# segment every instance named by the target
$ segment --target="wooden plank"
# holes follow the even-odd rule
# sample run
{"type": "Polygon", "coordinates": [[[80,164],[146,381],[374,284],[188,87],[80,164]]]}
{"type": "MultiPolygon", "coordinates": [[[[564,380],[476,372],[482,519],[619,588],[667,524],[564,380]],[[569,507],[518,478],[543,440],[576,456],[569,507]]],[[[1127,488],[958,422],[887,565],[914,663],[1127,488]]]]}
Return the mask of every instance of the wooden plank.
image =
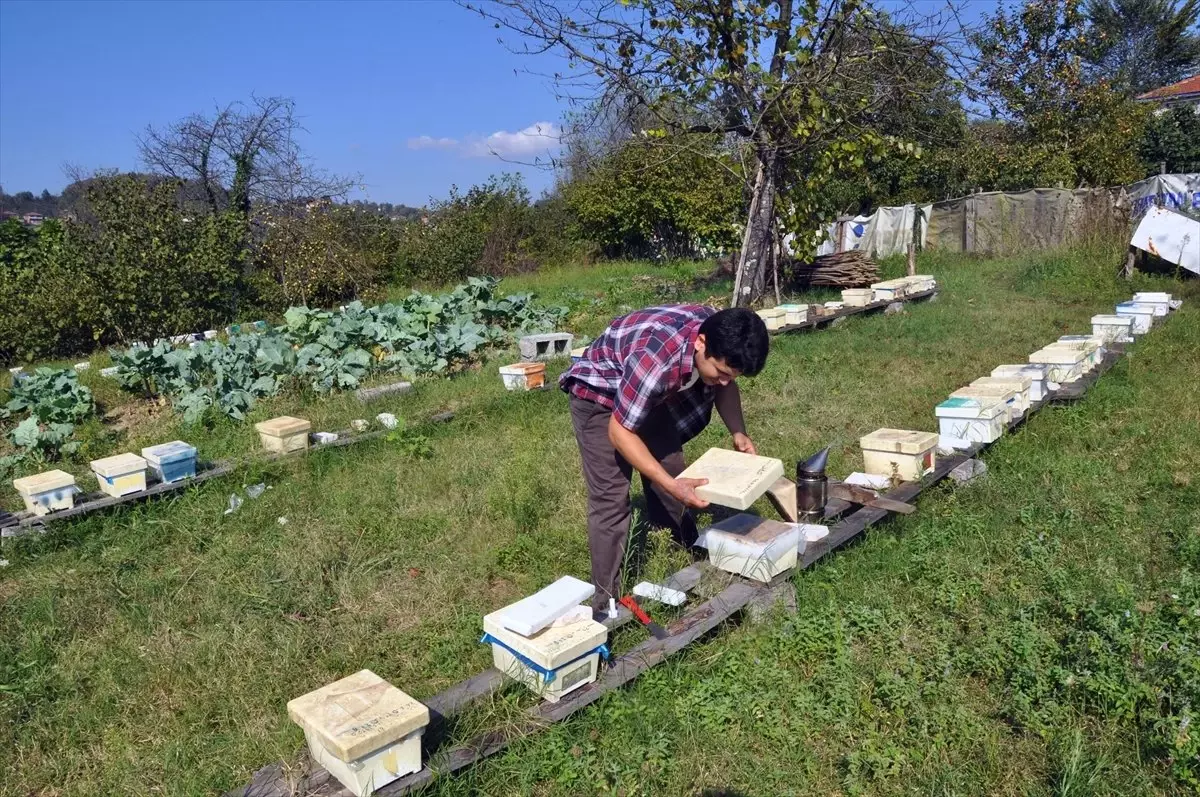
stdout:
{"type": "MultiPolygon", "coordinates": [[[[771,334],[781,334],[804,331],[828,324],[839,319],[854,315],[881,311],[894,302],[889,300],[871,303],[861,307],[844,307],[839,310],[816,317],[809,317],[804,323],[793,325],[788,325],[772,332],[771,334]]],[[[904,297],[896,301],[903,303],[930,298],[937,293],[937,288],[904,297]]]]}

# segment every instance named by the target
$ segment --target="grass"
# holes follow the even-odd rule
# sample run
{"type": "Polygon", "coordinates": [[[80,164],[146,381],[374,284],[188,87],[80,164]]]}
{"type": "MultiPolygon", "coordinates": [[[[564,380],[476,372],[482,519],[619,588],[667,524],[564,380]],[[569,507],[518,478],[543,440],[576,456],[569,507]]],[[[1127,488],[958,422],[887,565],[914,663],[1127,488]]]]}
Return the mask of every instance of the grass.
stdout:
{"type": "MultiPolygon", "coordinates": [[[[922,496],[919,513],[892,521],[794,581],[800,613],[725,629],[581,713],[472,770],[437,783],[434,794],[1183,794],[1196,787],[1195,733],[1183,719],[1200,713],[1200,583],[1200,402],[1200,290],[1143,276],[1134,287],[1104,276],[1099,253],[1080,252],[985,260],[925,254],[918,266],[945,286],[938,300],[898,316],[853,318],[833,330],[776,339],[767,371],[744,386],[747,422],[761,451],[791,461],[832,443],[831,473],[841,475],[861,466],[856,439],[879,426],[934,429],[932,407],[951,390],[1086,323],[1136,287],[1184,294],[1185,307],[1147,337],[1076,406],[1048,409],[988,453],[986,480],[922,496]]],[[[5,547],[0,586],[0,792],[4,794],[209,794],[241,784],[264,762],[299,759],[303,735],[285,716],[287,699],[367,666],[420,698],[490,665],[479,639],[481,615],[568,573],[586,577],[585,494],[563,394],[506,394],[490,366],[369,407],[418,420],[444,408],[456,410],[452,424],[423,427],[435,454],[416,460],[386,439],[270,464],[250,460],[237,474],[168,499],[53,528],[45,537],[5,547]],[[273,489],[224,516],[229,493],[262,480],[273,489]]],[[[591,335],[624,306],[726,295],[724,286],[697,282],[699,267],[619,265],[525,275],[510,285],[573,306],[572,328],[591,335]]],[[[243,455],[257,446],[250,424],[182,431],[168,413],[150,417],[142,409],[122,434],[98,423],[89,428],[91,450],[107,452],[183,436],[209,456],[243,455]]],[[[369,412],[347,396],[318,401],[296,394],[257,407],[255,420],[291,411],[312,418],[316,428],[340,428],[369,412]]],[[[458,722],[458,735],[497,722],[526,702],[513,690],[458,722]]],[[[683,562],[655,532],[645,574],[655,578],[683,562]]],[[[99,379],[94,367],[88,379],[110,411],[130,403],[99,379]]],[[[725,440],[715,426],[687,447],[691,456],[725,440]]],[[[619,650],[641,638],[630,628],[614,640],[619,650]]]]}

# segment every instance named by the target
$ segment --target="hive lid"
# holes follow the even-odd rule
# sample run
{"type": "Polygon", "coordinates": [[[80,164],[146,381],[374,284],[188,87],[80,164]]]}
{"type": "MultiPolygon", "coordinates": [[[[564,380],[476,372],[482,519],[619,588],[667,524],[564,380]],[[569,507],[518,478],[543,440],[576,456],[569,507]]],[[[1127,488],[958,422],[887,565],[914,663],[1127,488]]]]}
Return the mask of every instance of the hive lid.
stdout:
{"type": "Polygon", "coordinates": [[[573,607],[592,597],[595,591],[594,585],[570,576],[564,576],[541,590],[494,613],[503,627],[525,636],[530,636],[540,631],[573,607]]]}
{"type": "Polygon", "coordinates": [[[505,366],[499,367],[499,373],[503,375],[528,375],[540,372],[545,372],[546,368],[546,363],[537,363],[521,362],[505,366]]]}
{"type": "Polygon", "coordinates": [[[1154,307],[1152,303],[1136,302],[1131,301],[1129,302],[1123,302],[1116,305],[1116,310],[1119,315],[1123,312],[1133,314],[1154,314],[1154,307]]]}
{"type": "Polygon", "coordinates": [[[696,494],[704,500],[737,509],[746,509],[765,493],[772,484],[785,474],[782,460],[748,454],[720,448],[711,448],[676,478],[708,479],[708,484],[696,488],[696,494]]]}
{"type": "Polygon", "coordinates": [[[969,387],[998,387],[1020,392],[1029,391],[1032,385],[1033,378],[1026,374],[1017,373],[1007,375],[982,377],[971,382],[969,387]]]}
{"type": "Polygon", "coordinates": [[[123,453],[116,455],[91,461],[90,466],[93,471],[103,476],[118,476],[146,469],[147,463],[145,459],[132,453],[123,453]]]}
{"type": "Polygon", "coordinates": [[[354,674],[290,701],[287,705],[289,717],[308,732],[316,736],[328,751],[343,761],[353,761],[402,738],[429,723],[429,712],[427,707],[365,668],[354,674]]]}
{"type": "Polygon", "coordinates": [[[1052,346],[1057,344],[1086,345],[1090,344],[1096,347],[1100,347],[1105,341],[1105,337],[1098,335],[1089,334],[1087,335],[1070,335],[1060,336],[1056,343],[1049,344],[1052,346]]]}
{"type": "Polygon", "coordinates": [[[948,417],[966,419],[980,419],[989,420],[1006,411],[1006,403],[995,396],[978,396],[974,397],[952,396],[935,407],[935,416],[940,417],[948,417]]]}
{"type": "Polygon", "coordinates": [[[781,304],[775,309],[780,309],[789,312],[796,312],[807,311],[809,305],[803,304],[781,304]]]}
{"type": "Polygon", "coordinates": [[[1006,377],[1018,375],[1030,377],[1031,380],[1043,380],[1046,378],[1047,366],[1043,363],[1027,363],[1023,364],[1006,364],[998,366],[992,370],[991,376],[996,377],[1006,377]]]}
{"type": "Polygon", "coordinates": [[[548,627],[531,636],[524,636],[502,626],[501,610],[484,616],[484,631],[512,649],[544,668],[555,669],[576,659],[606,642],[609,630],[602,624],[590,619],[565,625],[548,627]]]}
{"type": "Polygon", "coordinates": [[[712,537],[723,537],[758,546],[767,546],[779,538],[790,533],[795,533],[797,529],[796,524],[786,523],[747,513],[739,513],[708,528],[705,532],[706,542],[711,543],[712,537]]]}
{"type": "Polygon", "coordinates": [[[1055,365],[1074,365],[1080,363],[1090,355],[1087,351],[1078,348],[1060,347],[1047,347],[1033,353],[1029,357],[1031,363],[1043,363],[1055,365]]]}
{"type": "Polygon", "coordinates": [[[777,317],[786,313],[786,310],[782,307],[777,307],[773,308],[768,308],[757,311],[757,313],[760,317],[771,318],[777,317]]]}
{"type": "Polygon", "coordinates": [[[857,296],[868,295],[873,293],[872,289],[868,288],[853,288],[841,290],[843,297],[848,295],[857,296]]]}
{"type": "Polygon", "coordinates": [[[1133,302],[1169,303],[1172,297],[1171,294],[1164,292],[1136,292],[1133,296],[1133,302]]]}
{"type": "Polygon", "coordinates": [[[930,432],[912,431],[886,428],[882,428],[860,438],[860,445],[862,449],[878,450],[909,455],[917,455],[937,446],[938,434],[930,432]]]}
{"type": "Polygon", "coordinates": [[[72,475],[61,470],[51,470],[22,478],[12,481],[15,489],[20,493],[28,495],[56,490],[75,484],[75,479],[72,475]]]}
{"type": "Polygon", "coordinates": [[[1091,323],[1095,325],[1110,325],[1131,326],[1134,320],[1128,316],[1112,315],[1096,315],[1091,318],[1091,323]]]}
{"type": "Polygon", "coordinates": [[[184,442],[178,440],[145,448],[141,450],[142,457],[151,462],[158,463],[190,458],[196,456],[196,448],[184,442]]]}
{"type": "Polygon", "coordinates": [[[985,385],[976,387],[965,387],[955,391],[950,394],[950,398],[964,397],[968,398],[987,397],[994,398],[1001,402],[1007,403],[1015,401],[1016,391],[1003,387],[985,385]]]}
{"type": "Polygon", "coordinates": [[[274,437],[286,437],[311,431],[312,425],[310,421],[289,416],[282,416],[258,423],[254,427],[259,433],[274,437]]]}

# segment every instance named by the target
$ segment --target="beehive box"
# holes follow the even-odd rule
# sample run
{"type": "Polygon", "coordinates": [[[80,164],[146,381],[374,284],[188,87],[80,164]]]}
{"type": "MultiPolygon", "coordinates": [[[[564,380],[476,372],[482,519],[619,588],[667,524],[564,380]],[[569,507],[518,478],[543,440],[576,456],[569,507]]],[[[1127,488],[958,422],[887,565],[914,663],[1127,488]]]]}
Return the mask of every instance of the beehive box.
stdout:
{"type": "Polygon", "coordinates": [[[1151,305],[1155,316],[1166,316],[1170,310],[1171,294],[1163,292],[1138,292],[1133,295],[1132,301],[1136,303],[1151,305]]]}
{"type": "Polygon", "coordinates": [[[846,289],[842,291],[842,300],[846,307],[863,307],[872,303],[874,294],[873,290],[869,288],[863,289],[846,289]]]}
{"type": "Polygon", "coordinates": [[[196,472],[196,448],[179,440],[144,448],[140,452],[158,481],[168,483],[194,477],[196,472]]]}
{"type": "Polygon", "coordinates": [[[938,433],[882,428],[859,439],[863,451],[865,472],[908,481],[917,481],[934,469],[938,433]]]}
{"type": "Polygon", "coordinates": [[[1077,349],[1086,353],[1085,371],[1089,371],[1098,366],[1105,353],[1104,346],[1100,340],[1089,335],[1085,336],[1061,336],[1056,342],[1049,344],[1048,348],[1060,347],[1077,349]]]}
{"type": "Polygon", "coordinates": [[[963,387],[951,393],[949,398],[981,398],[994,400],[1002,404],[1005,410],[1005,422],[1010,422],[1020,417],[1022,413],[1017,403],[1016,392],[1010,389],[992,386],[985,386],[975,387],[963,387]]]}
{"type": "Polygon", "coordinates": [[[1032,377],[1020,374],[1002,377],[988,376],[973,380],[969,387],[995,388],[1012,390],[1016,395],[1015,400],[1016,412],[1018,416],[1025,413],[1031,405],[1032,377]]]}
{"type": "Polygon", "coordinates": [[[1132,333],[1135,337],[1150,331],[1153,321],[1154,311],[1153,305],[1134,302],[1124,302],[1116,305],[1116,315],[1133,319],[1132,333]]]}
{"type": "Polygon", "coordinates": [[[782,304],[776,308],[785,311],[785,325],[789,326],[802,324],[807,320],[808,310],[808,306],[800,304],[782,304]]]}
{"type": "Polygon", "coordinates": [[[1088,353],[1076,348],[1046,347],[1029,355],[1030,364],[1044,364],[1050,367],[1047,373],[1049,381],[1065,384],[1076,381],[1083,376],[1087,366],[1088,353]]]}
{"type": "Polygon", "coordinates": [[[500,367],[499,371],[506,389],[510,391],[523,391],[539,389],[545,386],[545,380],[546,368],[545,363],[538,363],[522,362],[500,367]]]}
{"type": "Polygon", "coordinates": [[[761,318],[769,331],[777,330],[784,326],[786,322],[786,311],[779,307],[766,309],[756,311],[757,315],[761,318]]]}
{"type": "Polygon", "coordinates": [[[941,403],[935,408],[935,415],[938,419],[940,434],[947,437],[973,442],[992,443],[1004,433],[1007,408],[1003,402],[993,397],[968,398],[964,397],[952,397],[941,403]]]}
{"type": "Polygon", "coordinates": [[[76,491],[75,479],[72,475],[61,470],[51,470],[45,472],[14,480],[13,485],[22,498],[27,510],[39,516],[47,515],[52,512],[73,508],[76,491]]]}
{"type": "Polygon", "coordinates": [[[1134,319],[1128,316],[1110,315],[1096,315],[1091,318],[1093,336],[1100,337],[1107,343],[1127,343],[1133,341],[1132,328],[1134,319]]]}
{"type": "Polygon", "coordinates": [[[873,297],[874,301],[894,301],[902,298],[908,293],[908,284],[905,280],[895,279],[872,284],[870,287],[873,292],[873,297]]]}
{"type": "Polygon", "coordinates": [[[289,717],[304,730],[310,753],[314,761],[326,769],[354,794],[363,797],[401,777],[421,770],[421,737],[430,720],[428,708],[371,671],[366,669],[290,701],[287,706],[289,717]]]}
{"type": "Polygon", "coordinates": [[[1043,363],[1028,363],[1024,364],[1006,364],[994,368],[990,375],[994,377],[1024,376],[1030,380],[1029,391],[1029,397],[1030,403],[1041,401],[1046,397],[1050,389],[1047,376],[1050,366],[1043,363]]]}
{"type": "Polygon", "coordinates": [[[703,539],[713,566],[764,583],[769,582],[777,575],[796,566],[800,541],[800,528],[798,524],[785,523],[742,513],[715,524],[704,532],[703,539]]]}
{"type": "Polygon", "coordinates": [[[120,497],[145,490],[147,462],[144,458],[131,453],[124,453],[91,461],[90,466],[97,479],[101,491],[113,497],[120,497]]]}
{"type": "Polygon", "coordinates": [[[536,694],[552,702],[557,702],[564,696],[596,680],[601,652],[608,638],[607,627],[590,619],[566,625],[548,627],[530,636],[524,636],[504,627],[502,620],[503,609],[484,617],[484,640],[492,646],[493,662],[496,669],[526,686],[536,694]]]}
{"type": "Polygon", "coordinates": [[[309,445],[309,435],[313,426],[309,420],[288,416],[281,416],[255,424],[255,429],[259,433],[262,446],[269,453],[284,454],[307,449],[309,445]]]}
{"type": "Polygon", "coordinates": [[[572,364],[581,360],[582,360],[588,347],[586,346],[581,346],[571,350],[570,356],[572,364]]]}
{"type": "Polygon", "coordinates": [[[775,482],[785,474],[781,460],[712,447],[680,474],[678,478],[707,479],[709,483],[696,488],[696,495],[709,502],[740,510],[748,509],[775,482]]]}
{"type": "Polygon", "coordinates": [[[936,288],[936,279],[931,275],[914,275],[904,278],[908,284],[910,293],[914,293],[925,292],[936,288]]]}

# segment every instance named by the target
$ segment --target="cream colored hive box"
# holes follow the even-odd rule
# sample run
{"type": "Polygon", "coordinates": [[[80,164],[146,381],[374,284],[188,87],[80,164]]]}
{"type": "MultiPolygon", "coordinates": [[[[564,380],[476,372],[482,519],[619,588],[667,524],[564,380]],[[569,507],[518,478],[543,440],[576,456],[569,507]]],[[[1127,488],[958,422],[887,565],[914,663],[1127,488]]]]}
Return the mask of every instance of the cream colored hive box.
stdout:
{"type": "Polygon", "coordinates": [[[873,284],[870,287],[873,292],[874,301],[894,301],[904,297],[908,291],[908,284],[903,280],[889,280],[873,284]]]}
{"type": "Polygon", "coordinates": [[[288,416],[282,416],[270,420],[257,423],[255,427],[259,434],[264,449],[269,452],[284,454],[309,448],[309,434],[313,425],[309,421],[288,416]]]}
{"type": "Polygon", "coordinates": [[[761,582],[770,582],[775,576],[797,566],[800,538],[800,526],[741,513],[716,524],[705,531],[703,537],[709,553],[709,560],[714,567],[761,582]]]}
{"type": "Polygon", "coordinates": [[[1133,319],[1129,317],[1114,315],[1096,315],[1091,318],[1093,336],[1100,337],[1107,343],[1128,343],[1133,341],[1132,327],[1133,319]]]}
{"type": "Polygon", "coordinates": [[[72,508],[77,490],[74,476],[61,470],[52,470],[30,476],[14,480],[13,485],[22,498],[27,509],[39,517],[53,512],[72,508]]]}
{"type": "Polygon", "coordinates": [[[993,369],[990,376],[1001,377],[1021,376],[1030,379],[1029,398],[1031,403],[1041,401],[1046,397],[1049,390],[1047,375],[1051,367],[1045,364],[1025,363],[1027,364],[1008,364],[999,366],[993,369]]]}
{"type": "Polygon", "coordinates": [[[999,377],[992,376],[977,378],[968,387],[995,388],[1012,390],[1016,395],[1015,404],[1018,415],[1024,414],[1031,406],[1031,392],[1033,380],[1028,376],[1018,374],[1013,376],[999,377]]]}
{"type": "Polygon", "coordinates": [[[1085,353],[1084,367],[1086,371],[1090,371],[1097,367],[1104,353],[1103,346],[1090,336],[1064,336],[1045,348],[1057,348],[1076,349],[1085,353]]]}
{"type": "Polygon", "coordinates": [[[304,729],[312,759],[327,770],[354,794],[364,797],[401,777],[421,770],[421,737],[430,717],[427,707],[366,669],[290,701],[287,706],[289,717],[304,729]]]}
{"type": "Polygon", "coordinates": [[[601,652],[608,638],[608,630],[604,625],[591,619],[560,626],[550,626],[528,637],[503,627],[501,617],[504,609],[484,616],[484,640],[492,646],[493,662],[496,669],[526,686],[536,694],[552,702],[557,702],[564,696],[596,680],[601,652]]]}
{"type": "Polygon", "coordinates": [[[1004,433],[1007,413],[1006,405],[993,398],[977,398],[953,397],[944,401],[935,408],[935,414],[939,422],[939,431],[942,436],[973,442],[991,443],[1004,433]]]}
{"type": "Polygon", "coordinates": [[[114,456],[91,461],[90,466],[98,481],[101,491],[113,497],[118,497],[146,490],[146,475],[147,463],[145,459],[132,453],[124,453],[114,456]]]}
{"type": "Polygon", "coordinates": [[[938,433],[883,428],[861,438],[859,443],[864,454],[864,472],[909,481],[917,481],[934,469],[938,433]]]}
{"type": "Polygon", "coordinates": [[[720,448],[711,448],[680,474],[678,478],[708,479],[708,483],[696,488],[696,495],[709,502],[740,510],[748,509],[776,481],[785,474],[782,460],[748,454],[720,448]]]}
{"type": "Polygon", "coordinates": [[[757,311],[757,315],[763,320],[768,330],[772,331],[777,330],[784,326],[786,322],[786,311],[781,308],[771,308],[757,311]]]}
{"type": "Polygon", "coordinates": [[[785,325],[789,326],[803,324],[807,320],[808,310],[808,306],[799,304],[783,304],[775,308],[785,311],[785,325]]]}
{"type": "Polygon", "coordinates": [[[846,289],[842,291],[842,299],[845,306],[850,307],[863,307],[872,303],[874,294],[873,289],[868,288],[864,289],[846,289]]]}
{"type": "Polygon", "coordinates": [[[936,288],[936,279],[931,275],[915,275],[904,278],[909,285],[909,291],[913,293],[930,291],[936,288]]]}
{"type": "Polygon", "coordinates": [[[1029,355],[1029,363],[1050,365],[1047,375],[1050,381],[1064,384],[1076,381],[1083,376],[1087,366],[1088,354],[1077,348],[1046,347],[1029,355]]]}
{"type": "Polygon", "coordinates": [[[949,398],[979,398],[993,400],[1004,406],[1006,414],[1005,421],[1010,422],[1020,417],[1021,413],[1017,403],[1016,392],[1010,389],[991,386],[983,386],[979,387],[965,387],[951,393],[949,398]]]}
{"type": "Polygon", "coordinates": [[[539,389],[545,387],[546,363],[523,362],[500,367],[499,371],[506,389],[510,391],[525,391],[539,389]]]}

